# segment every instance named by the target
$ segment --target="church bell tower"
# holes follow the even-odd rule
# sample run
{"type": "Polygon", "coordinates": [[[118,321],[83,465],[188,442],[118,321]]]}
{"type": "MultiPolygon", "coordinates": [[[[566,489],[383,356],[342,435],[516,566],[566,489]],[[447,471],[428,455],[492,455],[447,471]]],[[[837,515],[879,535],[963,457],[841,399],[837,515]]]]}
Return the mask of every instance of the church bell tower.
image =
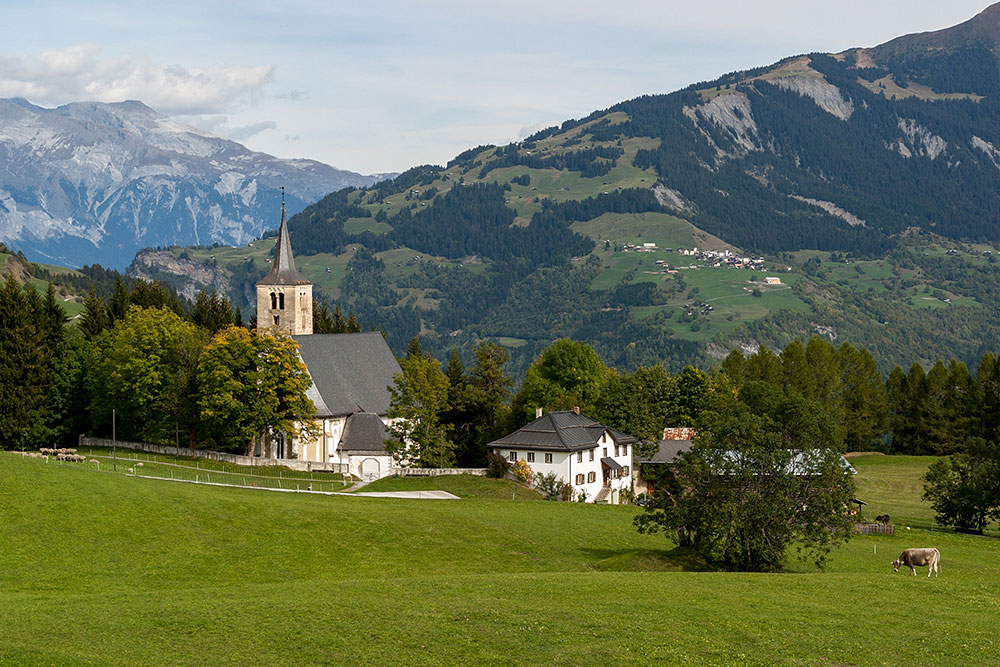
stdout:
{"type": "Polygon", "coordinates": [[[270,272],[256,284],[257,296],[257,328],[268,329],[290,335],[313,334],[312,306],[313,300],[313,285],[300,274],[295,267],[285,215],[284,189],[282,186],[282,202],[281,221],[270,272]]]}

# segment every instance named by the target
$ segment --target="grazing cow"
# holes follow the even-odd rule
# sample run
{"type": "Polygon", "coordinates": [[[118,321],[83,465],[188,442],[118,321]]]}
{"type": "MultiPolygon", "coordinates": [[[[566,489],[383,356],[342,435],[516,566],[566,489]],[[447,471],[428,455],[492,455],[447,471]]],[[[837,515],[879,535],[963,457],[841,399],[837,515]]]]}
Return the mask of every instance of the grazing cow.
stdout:
{"type": "Polygon", "coordinates": [[[930,578],[932,571],[937,577],[940,571],[940,556],[939,551],[935,548],[926,548],[922,549],[906,549],[901,554],[892,564],[894,568],[894,572],[898,572],[901,566],[908,566],[911,570],[912,575],[916,576],[915,566],[929,566],[928,576],[930,578]]]}

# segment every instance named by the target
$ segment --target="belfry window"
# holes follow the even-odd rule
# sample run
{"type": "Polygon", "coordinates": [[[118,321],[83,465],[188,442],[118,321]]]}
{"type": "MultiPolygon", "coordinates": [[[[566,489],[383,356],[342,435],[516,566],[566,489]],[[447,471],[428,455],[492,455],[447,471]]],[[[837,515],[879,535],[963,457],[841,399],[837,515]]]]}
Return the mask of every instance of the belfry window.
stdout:
{"type": "Polygon", "coordinates": [[[278,294],[278,308],[283,310],[285,306],[284,301],[285,301],[284,296],[285,296],[283,292],[282,292],[278,294]]]}
{"type": "Polygon", "coordinates": [[[273,318],[275,327],[276,325],[277,327],[280,323],[280,316],[278,315],[274,315],[273,318]]]}
{"type": "Polygon", "coordinates": [[[271,308],[276,310],[277,306],[277,294],[271,291],[270,295],[271,303],[271,308]]]}

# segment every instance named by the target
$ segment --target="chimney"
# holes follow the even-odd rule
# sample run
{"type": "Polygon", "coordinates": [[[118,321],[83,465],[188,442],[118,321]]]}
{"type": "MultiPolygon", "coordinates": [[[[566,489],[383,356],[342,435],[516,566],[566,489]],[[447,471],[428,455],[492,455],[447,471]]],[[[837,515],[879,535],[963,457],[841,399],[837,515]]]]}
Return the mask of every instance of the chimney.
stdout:
{"type": "Polygon", "coordinates": [[[573,413],[577,415],[581,414],[580,413],[580,407],[578,406],[574,406],[572,409],[573,413]]]}
{"type": "Polygon", "coordinates": [[[535,415],[536,419],[542,417],[543,415],[543,408],[541,407],[537,407],[535,413],[535,415]]]}

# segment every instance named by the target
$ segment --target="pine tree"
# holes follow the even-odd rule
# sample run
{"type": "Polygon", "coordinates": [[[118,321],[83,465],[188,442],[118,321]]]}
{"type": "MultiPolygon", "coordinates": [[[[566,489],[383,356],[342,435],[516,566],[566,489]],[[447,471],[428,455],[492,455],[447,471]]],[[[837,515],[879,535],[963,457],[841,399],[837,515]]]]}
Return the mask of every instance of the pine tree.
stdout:
{"type": "Polygon", "coordinates": [[[88,295],[84,302],[84,308],[81,318],[80,326],[87,340],[93,340],[110,326],[110,319],[108,311],[103,300],[98,297],[95,289],[92,286],[88,295]]]}
{"type": "Polygon", "coordinates": [[[42,422],[41,410],[49,389],[53,350],[46,347],[44,331],[39,326],[40,301],[33,287],[27,285],[33,296],[20,287],[11,275],[0,289],[0,448],[35,447],[48,443],[30,442],[31,433],[42,422]]]}

